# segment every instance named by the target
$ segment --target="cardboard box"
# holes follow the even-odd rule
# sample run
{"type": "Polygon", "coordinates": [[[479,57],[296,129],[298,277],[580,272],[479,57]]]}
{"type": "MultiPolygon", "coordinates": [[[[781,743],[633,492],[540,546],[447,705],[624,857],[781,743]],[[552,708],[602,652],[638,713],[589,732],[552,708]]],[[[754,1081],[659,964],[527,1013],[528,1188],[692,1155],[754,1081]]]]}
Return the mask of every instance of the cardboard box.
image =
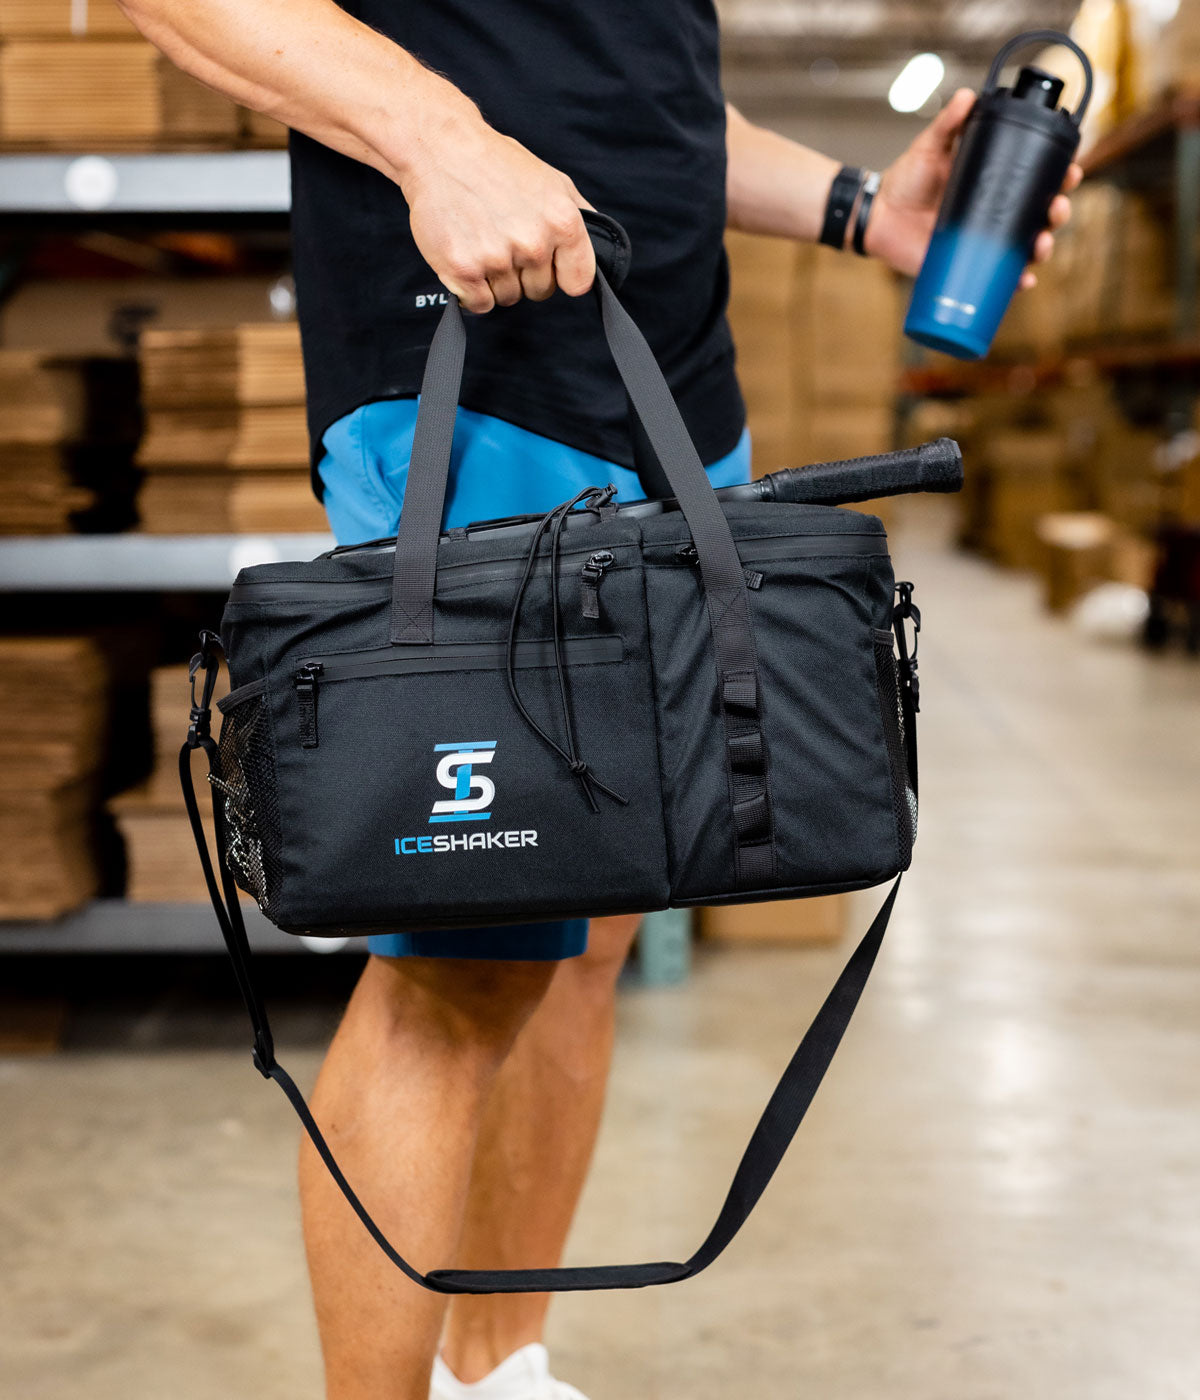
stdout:
{"type": "Polygon", "coordinates": [[[805,461],[822,462],[883,453],[891,450],[895,442],[896,419],[893,405],[889,402],[884,404],[821,406],[814,408],[803,424],[801,431],[806,450],[805,461]]]}
{"type": "Polygon", "coordinates": [[[733,232],[726,237],[731,269],[730,321],[738,356],[738,373],[747,405],[756,474],[805,463],[889,451],[893,443],[893,409],[899,372],[901,305],[896,279],[884,266],[821,248],[733,232]]]}
{"type": "Polygon", "coordinates": [[[55,148],[110,142],[118,146],[201,141],[235,142],[239,131],[238,108],[228,99],[182,72],[149,43],[140,39],[15,40],[0,46],[0,138],[7,142],[55,148]]]}
{"type": "Polygon", "coordinates": [[[983,503],[983,544],[989,554],[1001,563],[1018,568],[1034,568],[1039,562],[1040,552],[1035,531],[1038,518],[1074,507],[1064,470],[1066,458],[1064,435],[1052,428],[999,430],[987,438],[983,503]]]}
{"type": "Polygon", "coordinates": [[[714,941],[771,944],[825,944],[838,942],[844,934],[847,914],[847,898],[844,894],[803,899],[773,901],[751,904],[715,906],[698,909],[698,925],[700,936],[714,941]]]}
{"type": "Polygon", "coordinates": [[[1092,587],[1110,577],[1110,559],[1118,527],[1110,518],[1095,512],[1070,512],[1043,516],[1036,522],[1035,533],[1040,547],[1045,606],[1052,612],[1064,612],[1092,587]]]}
{"type": "Polygon", "coordinates": [[[35,38],[134,38],[138,32],[120,8],[116,0],[0,0],[0,39],[35,38]]]}

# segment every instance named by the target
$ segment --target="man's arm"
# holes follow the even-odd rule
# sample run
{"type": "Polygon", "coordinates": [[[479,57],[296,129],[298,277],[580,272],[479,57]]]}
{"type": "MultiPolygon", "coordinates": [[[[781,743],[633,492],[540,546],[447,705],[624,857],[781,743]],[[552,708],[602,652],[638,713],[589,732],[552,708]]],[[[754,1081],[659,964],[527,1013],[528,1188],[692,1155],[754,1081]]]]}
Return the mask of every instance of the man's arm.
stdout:
{"type": "Polygon", "coordinates": [[[472,100],[399,46],[346,13],[331,0],[119,0],[130,20],[180,68],[239,103],[267,114],[376,169],[400,187],[410,207],[413,235],[421,252],[441,280],[470,311],[481,312],[528,297],[541,301],[558,286],[571,295],[582,295],[592,284],[595,259],[578,209],[585,202],[569,178],[487,124],[472,100]]]}
{"type": "MultiPolygon", "coordinates": [[[[727,214],[729,226],[747,232],[816,241],[821,230],[826,202],[840,163],[748,121],[736,108],[727,104],[727,214]]],[[[865,241],[866,251],[904,274],[915,275],[923,260],[949,174],[957,139],[974,102],[974,93],[960,88],[906,150],[885,172],[870,214],[865,241]]],[[[1053,229],[1061,228],[1070,218],[1069,192],[1077,186],[1083,172],[1072,164],[1060,195],[1050,204],[1049,228],[1037,237],[1033,261],[1046,261],[1053,251],[1053,229]]],[[[1037,277],[1026,269],[1021,285],[1033,286],[1037,277]]]]}

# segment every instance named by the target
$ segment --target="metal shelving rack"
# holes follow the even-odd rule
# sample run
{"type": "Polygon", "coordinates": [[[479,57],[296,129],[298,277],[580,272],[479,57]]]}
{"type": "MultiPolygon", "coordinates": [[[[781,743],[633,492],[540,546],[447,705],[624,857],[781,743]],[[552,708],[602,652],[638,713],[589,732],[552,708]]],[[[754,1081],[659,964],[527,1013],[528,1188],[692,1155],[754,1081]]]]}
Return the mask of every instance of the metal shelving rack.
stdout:
{"type": "Polygon", "coordinates": [[[223,592],[230,587],[239,569],[256,564],[310,558],[334,546],[334,536],[322,533],[163,536],[128,534],[0,538],[0,593],[67,593],[83,591],[128,592],[223,592]]]}
{"type": "Polygon", "coordinates": [[[269,224],[284,227],[290,210],[290,177],[287,153],[281,150],[242,150],[221,152],[129,153],[0,153],[0,222],[9,227],[60,225],[65,221],[81,227],[118,220],[186,222],[190,227],[269,224]]]}
{"type": "MultiPolygon", "coordinates": [[[[0,154],[0,229],[28,234],[119,225],[260,228],[285,228],[290,207],[290,179],[287,152],[249,150],[224,152],[0,154]]],[[[0,539],[0,593],[145,592],[223,592],[240,568],[256,563],[310,557],[332,546],[332,535],[298,534],[162,536],[115,534],[0,539]]],[[[202,904],[136,904],[117,899],[99,899],[60,919],[43,923],[8,923],[0,926],[0,953],[207,952],[223,948],[212,912],[202,904]]],[[[295,951],[296,939],[280,932],[253,907],[244,908],[255,947],[270,952],[295,951]]],[[[309,940],[335,952],[341,940],[309,940]]]]}

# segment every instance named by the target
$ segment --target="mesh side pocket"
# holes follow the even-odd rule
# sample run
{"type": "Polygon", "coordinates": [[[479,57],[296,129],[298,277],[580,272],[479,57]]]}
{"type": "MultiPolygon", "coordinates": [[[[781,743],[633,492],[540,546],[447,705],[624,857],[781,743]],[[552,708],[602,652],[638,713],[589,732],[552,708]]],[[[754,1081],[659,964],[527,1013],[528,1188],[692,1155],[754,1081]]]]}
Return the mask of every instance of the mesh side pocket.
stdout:
{"type": "Polygon", "coordinates": [[[218,744],[218,762],[209,779],[222,801],[227,837],[225,859],[237,885],[255,899],[264,913],[271,914],[279,889],[281,873],[279,813],[272,746],[265,698],[261,693],[237,704],[224,714],[218,744]]]}
{"type": "Polygon", "coordinates": [[[899,668],[893,649],[891,634],[878,631],[874,634],[874,652],[877,683],[885,738],[887,747],[898,842],[902,869],[906,869],[910,863],[917,825],[917,799],[910,782],[907,768],[905,722],[900,695],[899,668]]]}

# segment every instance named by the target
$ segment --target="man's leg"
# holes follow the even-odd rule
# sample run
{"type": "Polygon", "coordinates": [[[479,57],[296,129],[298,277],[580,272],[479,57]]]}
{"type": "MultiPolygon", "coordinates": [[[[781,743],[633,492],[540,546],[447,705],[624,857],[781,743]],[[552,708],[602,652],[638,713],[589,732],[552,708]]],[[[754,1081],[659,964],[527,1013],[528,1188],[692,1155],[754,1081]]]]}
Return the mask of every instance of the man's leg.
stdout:
{"type": "MultiPolygon", "coordinates": [[[[548,992],[526,1024],[492,1086],[483,1119],[470,1186],[462,1243],[455,1260],[459,1267],[521,1267],[558,1263],[587,1173],[601,1117],[613,1042],[616,982],[639,923],[637,916],[592,920],[586,954],[560,963],[548,992]]],[[[453,1374],[468,1384],[479,1380],[520,1347],[541,1338],[550,1295],[543,1294],[456,1296],[450,1306],[442,1353],[453,1374]]]]}
{"type": "MultiPolygon", "coordinates": [[[[422,1270],[452,1264],[459,1245],[473,1157],[484,1105],[499,1067],[554,976],[555,963],[372,958],[368,962],[322,1068],[313,1097],[313,1111],[355,1190],[389,1237],[422,1270]]],[[[301,1148],[300,1173],[304,1231],[325,1365],[328,1400],[425,1400],[446,1302],[406,1280],[371,1241],[305,1138],[301,1148]]]]}

